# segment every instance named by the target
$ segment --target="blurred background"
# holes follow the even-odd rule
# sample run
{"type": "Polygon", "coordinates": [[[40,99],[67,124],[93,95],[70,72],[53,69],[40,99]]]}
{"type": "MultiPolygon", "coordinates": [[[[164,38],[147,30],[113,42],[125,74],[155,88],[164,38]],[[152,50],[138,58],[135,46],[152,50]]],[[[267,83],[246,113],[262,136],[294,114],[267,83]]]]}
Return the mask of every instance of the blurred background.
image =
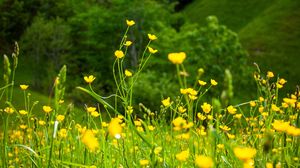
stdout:
{"type": "Polygon", "coordinates": [[[232,77],[234,96],[230,101],[232,103],[255,98],[256,92],[253,74],[255,69],[254,62],[258,64],[263,72],[271,71],[288,81],[284,88],[281,96],[293,92],[300,81],[300,28],[300,1],[296,0],[157,0],[63,0],[56,1],[49,0],[0,0],[0,55],[11,55],[16,40],[20,47],[20,60],[15,84],[29,84],[32,92],[40,97],[47,97],[51,91],[55,76],[63,65],[67,64],[67,98],[77,104],[89,101],[89,97],[76,90],[75,86],[84,85],[83,75],[92,74],[97,77],[93,85],[99,94],[105,96],[112,94],[115,90],[112,73],[113,53],[117,49],[126,27],[126,19],[134,20],[136,24],[130,29],[128,37],[133,43],[125,60],[125,67],[134,72],[144,48],[148,41],[147,33],[153,33],[159,38],[150,45],[159,51],[151,59],[145,71],[140,77],[134,93],[135,103],[142,102],[151,109],[159,109],[160,101],[163,97],[179,95],[179,88],[176,78],[176,69],[167,59],[168,53],[184,51],[188,55],[185,64],[188,75],[188,81],[192,87],[200,67],[206,71],[202,76],[202,80],[208,81],[212,78],[219,82],[218,87],[208,94],[214,97],[221,97],[221,93],[229,87],[224,70],[228,69],[232,77]]]}

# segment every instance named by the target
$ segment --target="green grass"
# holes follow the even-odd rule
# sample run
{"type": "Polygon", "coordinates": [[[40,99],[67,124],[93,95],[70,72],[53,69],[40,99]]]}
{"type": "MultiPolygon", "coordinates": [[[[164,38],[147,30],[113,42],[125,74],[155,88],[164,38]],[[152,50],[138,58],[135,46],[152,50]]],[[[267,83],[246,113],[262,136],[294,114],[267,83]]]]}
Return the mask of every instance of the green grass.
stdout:
{"type": "Polygon", "coordinates": [[[300,72],[299,62],[300,44],[300,34],[299,30],[300,24],[300,1],[286,0],[279,1],[271,0],[247,0],[241,1],[219,0],[215,1],[205,0],[196,0],[186,8],[183,12],[186,17],[190,22],[194,22],[202,25],[206,22],[205,18],[210,15],[215,15],[219,18],[219,22],[225,25],[239,34],[242,43],[250,54],[250,61],[258,63],[264,71],[271,70],[288,80],[287,86],[287,90],[291,91],[295,89],[295,85],[299,84],[299,79],[298,75],[300,72]]]}

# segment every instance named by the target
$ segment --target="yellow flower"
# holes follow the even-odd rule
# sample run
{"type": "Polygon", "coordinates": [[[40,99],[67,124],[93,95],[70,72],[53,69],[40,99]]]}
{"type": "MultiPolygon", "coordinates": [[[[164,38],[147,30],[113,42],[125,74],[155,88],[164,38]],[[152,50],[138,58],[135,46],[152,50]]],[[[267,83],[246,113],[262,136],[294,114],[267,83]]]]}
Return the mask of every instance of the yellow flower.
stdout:
{"type": "Polygon", "coordinates": [[[118,59],[121,58],[123,58],[125,56],[123,52],[124,51],[118,50],[116,50],[114,54],[118,59]]]}
{"type": "Polygon", "coordinates": [[[179,106],[178,109],[179,113],[185,113],[187,109],[182,106],[179,106]]]}
{"type": "Polygon", "coordinates": [[[256,149],[252,148],[245,148],[238,147],[234,148],[234,153],[236,157],[240,160],[244,162],[246,162],[251,159],[256,155],[256,149]]]}
{"type": "Polygon", "coordinates": [[[154,153],[157,155],[162,151],[162,147],[159,146],[154,149],[154,153]]]}
{"type": "Polygon", "coordinates": [[[267,73],[267,77],[269,78],[273,78],[274,76],[273,72],[269,71],[267,73]]]}
{"type": "Polygon", "coordinates": [[[225,145],[224,147],[224,144],[217,144],[217,148],[220,149],[224,149],[225,145]]]}
{"type": "Polygon", "coordinates": [[[235,113],[234,118],[239,119],[241,119],[242,115],[243,114],[236,114],[235,113]]]}
{"type": "Polygon", "coordinates": [[[88,113],[92,113],[92,112],[96,111],[96,107],[87,107],[86,109],[88,113]]]}
{"type": "Polygon", "coordinates": [[[170,101],[170,97],[167,98],[161,101],[164,106],[166,107],[170,106],[171,102],[170,101]]]}
{"type": "Polygon", "coordinates": [[[66,138],[67,136],[67,130],[63,128],[64,129],[60,129],[58,132],[58,136],[61,138],[66,138]]]}
{"type": "Polygon", "coordinates": [[[233,134],[227,133],[228,138],[230,139],[234,139],[235,137],[235,135],[233,134]]]}
{"type": "Polygon", "coordinates": [[[183,162],[181,161],[186,161],[188,159],[189,155],[189,150],[186,150],[181,152],[177,154],[175,155],[177,156],[175,156],[177,160],[183,162]]]}
{"type": "Polygon", "coordinates": [[[90,76],[84,76],[84,78],[85,82],[89,83],[89,84],[93,82],[95,79],[96,78],[92,75],[88,75],[90,76]]]}
{"type": "Polygon", "coordinates": [[[207,84],[205,81],[199,80],[198,81],[199,85],[203,86],[207,84]]]}
{"type": "Polygon", "coordinates": [[[285,79],[281,78],[278,82],[279,84],[284,85],[287,81],[285,79]]]}
{"type": "Polygon", "coordinates": [[[29,113],[28,112],[24,110],[20,110],[19,112],[21,115],[25,115],[29,113]]]}
{"type": "Polygon", "coordinates": [[[201,113],[197,113],[197,117],[201,120],[202,120],[202,121],[206,119],[206,116],[202,115],[201,113]]]}
{"type": "Polygon", "coordinates": [[[156,36],[152,34],[148,34],[149,41],[150,39],[152,41],[157,39],[157,37],[156,36]]]}
{"type": "Polygon", "coordinates": [[[272,104],[271,107],[272,111],[279,112],[280,110],[281,109],[274,104],[272,104]]]}
{"type": "Polygon", "coordinates": [[[99,143],[97,138],[95,136],[92,130],[87,130],[82,134],[82,138],[81,140],[86,146],[89,150],[93,152],[99,147],[99,143]]]}
{"type": "Polygon", "coordinates": [[[6,107],[4,110],[6,113],[11,114],[14,112],[14,109],[10,107],[6,107]]]}
{"type": "Polygon", "coordinates": [[[150,125],[148,127],[149,131],[152,131],[156,128],[154,126],[150,125]]]}
{"type": "Polygon", "coordinates": [[[129,41],[127,41],[123,44],[128,47],[132,44],[132,42],[128,40],[129,41]]]}
{"type": "Polygon", "coordinates": [[[213,166],[213,161],[211,157],[209,157],[202,155],[196,155],[195,162],[196,166],[198,166],[200,168],[212,168],[213,166]]]}
{"type": "Polygon", "coordinates": [[[46,124],[46,122],[42,120],[39,120],[38,124],[39,122],[39,126],[40,124],[42,126],[46,124]]]}
{"type": "Polygon", "coordinates": [[[109,124],[108,129],[109,134],[113,137],[117,139],[121,138],[122,130],[122,126],[120,124],[121,120],[118,118],[113,118],[109,124]]]}
{"type": "Polygon", "coordinates": [[[126,69],[125,70],[125,76],[127,77],[131,77],[132,76],[132,72],[126,69]]]}
{"type": "Polygon", "coordinates": [[[211,105],[205,102],[204,101],[203,105],[201,105],[202,110],[206,113],[209,113],[211,111],[212,107],[211,105]]]}
{"type": "Polygon", "coordinates": [[[250,101],[250,105],[251,107],[255,107],[256,106],[256,102],[254,101],[250,101]]]}
{"type": "Polygon", "coordinates": [[[266,168],[273,168],[273,164],[269,162],[267,163],[266,164],[266,168]]]}
{"type": "Polygon", "coordinates": [[[100,114],[96,111],[95,111],[91,113],[91,116],[96,117],[100,116],[100,114]]]}
{"type": "Polygon", "coordinates": [[[210,80],[211,85],[216,86],[218,83],[213,79],[210,80]]]}
{"type": "Polygon", "coordinates": [[[49,114],[52,110],[53,109],[49,106],[43,106],[43,110],[44,112],[49,114]]]}
{"type": "Polygon", "coordinates": [[[21,90],[26,90],[29,86],[30,85],[20,85],[21,90]]]}
{"type": "Polygon", "coordinates": [[[56,118],[57,121],[62,122],[65,118],[65,116],[63,115],[58,115],[56,118]]]}
{"type": "Polygon", "coordinates": [[[231,105],[227,107],[227,111],[231,114],[235,114],[237,110],[236,108],[231,105]]]}
{"type": "Polygon", "coordinates": [[[232,129],[225,125],[224,126],[220,126],[218,127],[224,131],[228,131],[232,129]]]}
{"type": "Polygon", "coordinates": [[[168,59],[174,64],[182,64],[185,59],[186,59],[186,54],[184,52],[181,52],[177,53],[169,53],[168,55],[168,59]]]}
{"type": "Polygon", "coordinates": [[[150,161],[149,163],[149,160],[145,159],[141,159],[143,160],[140,160],[140,164],[141,166],[145,166],[149,165],[150,161]]]}
{"type": "Polygon", "coordinates": [[[129,27],[134,25],[135,23],[135,21],[133,20],[126,20],[126,23],[129,27]]]}
{"type": "Polygon", "coordinates": [[[149,52],[152,54],[158,53],[156,52],[159,51],[150,47],[148,47],[149,52]]]}

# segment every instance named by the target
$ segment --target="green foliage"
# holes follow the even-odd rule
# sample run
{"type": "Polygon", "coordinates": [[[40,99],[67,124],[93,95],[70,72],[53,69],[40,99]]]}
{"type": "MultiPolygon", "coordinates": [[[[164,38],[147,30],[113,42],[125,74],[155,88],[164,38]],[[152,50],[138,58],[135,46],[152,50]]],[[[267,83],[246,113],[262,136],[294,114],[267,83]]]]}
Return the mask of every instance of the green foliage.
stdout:
{"type": "Polygon", "coordinates": [[[47,89],[49,88],[49,81],[53,81],[55,72],[59,70],[62,65],[62,58],[66,57],[67,53],[71,46],[70,43],[69,34],[70,30],[69,26],[65,24],[63,20],[59,18],[49,21],[45,20],[42,16],[37,16],[30,27],[29,26],[22,38],[21,44],[24,52],[23,53],[26,58],[26,62],[36,71],[32,71],[34,80],[33,86],[38,88],[47,89]]]}

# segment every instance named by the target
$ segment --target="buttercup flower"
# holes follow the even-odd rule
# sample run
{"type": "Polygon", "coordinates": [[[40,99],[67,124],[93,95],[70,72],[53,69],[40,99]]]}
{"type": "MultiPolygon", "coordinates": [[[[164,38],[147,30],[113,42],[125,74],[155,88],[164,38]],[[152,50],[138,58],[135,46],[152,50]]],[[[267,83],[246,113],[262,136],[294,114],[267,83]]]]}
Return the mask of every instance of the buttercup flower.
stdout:
{"type": "Polygon", "coordinates": [[[81,139],[82,141],[90,151],[94,152],[99,146],[99,143],[92,130],[86,130],[82,135],[82,139],[81,139]]]}
{"type": "Polygon", "coordinates": [[[211,84],[211,85],[216,86],[218,83],[213,79],[210,80],[211,84]]]}
{"type": "Polygon", "coordinates": [[[273,72],[269,71],[267,73],[267,77],[269,78],[273,78],[274,76],[273,72]]]}
{"type": "Polygon", "coordinates": [[[131,77],[132,76],[132,72],[128,71],[130,70],[125,69],[125,76],[127,77],[131,77]]]}
{"type": "Polygon", "coordinates": [[[43,111],[46,113],[50,113],[52,110],[53,109],[49,106],[43,106],[43,111]]]}
{"type": "Polygon", "coordinates": [[[161,101],[164,106],[166,107],[170,106],[171,102],[170,101],[170,97],[167,98],[161,101]]]}
{"type": "Polygon", "coordinates": [[[211,105],[205,102],[204,101],[203,105],[201,105],[202,110],[206,113],[209,113],[211,111],[212,107],[211,105]]]}
{"type": "Polygon", "coordinates": [[[227,109],[228,113],[233,114],[235,114],[237,110],[236,108],[231,105],[227,107],[227,109]]]}
{"type": "Polygon", "coordinates": [[[127,41],[123,44],[128,47],[133,43],[131,41],[127,41]]]}
{"type": "Polygon", "coordinates": [[[198,166],[200,168],[212,168],[213,166],[213,161],[211,157],[209,157],[202,155],[197,155],[195,159],[195,163],[197,167],[198,166]]]}
{"type": "Polygon", "coordinates": [[[148,34],[149,41],[150,39],[152,41],[157,39],[157,37],[156,36],[152,34],[148,34]]]}
{"type": "Polygon", "coordinates": [[[116,50],[114,54],[118,59],[123,58],[125,56],[123,52],[124,51],[118,50],[116,50]]]}
{"type": "Polygon", "coordinates": [[[150,47],[148,47],[148,49],[151,54],[155,54],[158,50],[154,49],[150,47]]]}
{"type": "Polygon", "coordinates": [[[189,155],[189,150],[185,150],[177,154],[176,155],[176,159],[180,161],[186,161],[188,159],[189,155]]]}
{"type": "Polygon", "coordinates": [[[20,85],[21,90],[26,90],[29,86],[30,85],[20,85]]]}
{"type": "Polygon", "coordinates": [[[182,64],[185,59],[186,59],[186,54],[184,52],[181,52],[177,53],[169,53],[168,55],[168,59],[174,64],[182,64]]]}
{"type": "Polygon", "coordinates": [[[237,147],[235,148],[234,149],[234,153],[237,158],[242,161],[245,162],[253,158],[256,154],[256,149],[252,148],[243,148],[237,147]]]}
{"type": "Polygon", "coordinates": [[[129,26],[133,26],[135,23],[135,21],[133,20],[126,20],[126,24],[129,26]]]}
{"type": "Polygon", "coordinates": [[[92,75],[88,75],[90,76],[84,76],[85,83],[86,81],[88,84],[92,83],[95,79],[96,78],[92,75]]]}

